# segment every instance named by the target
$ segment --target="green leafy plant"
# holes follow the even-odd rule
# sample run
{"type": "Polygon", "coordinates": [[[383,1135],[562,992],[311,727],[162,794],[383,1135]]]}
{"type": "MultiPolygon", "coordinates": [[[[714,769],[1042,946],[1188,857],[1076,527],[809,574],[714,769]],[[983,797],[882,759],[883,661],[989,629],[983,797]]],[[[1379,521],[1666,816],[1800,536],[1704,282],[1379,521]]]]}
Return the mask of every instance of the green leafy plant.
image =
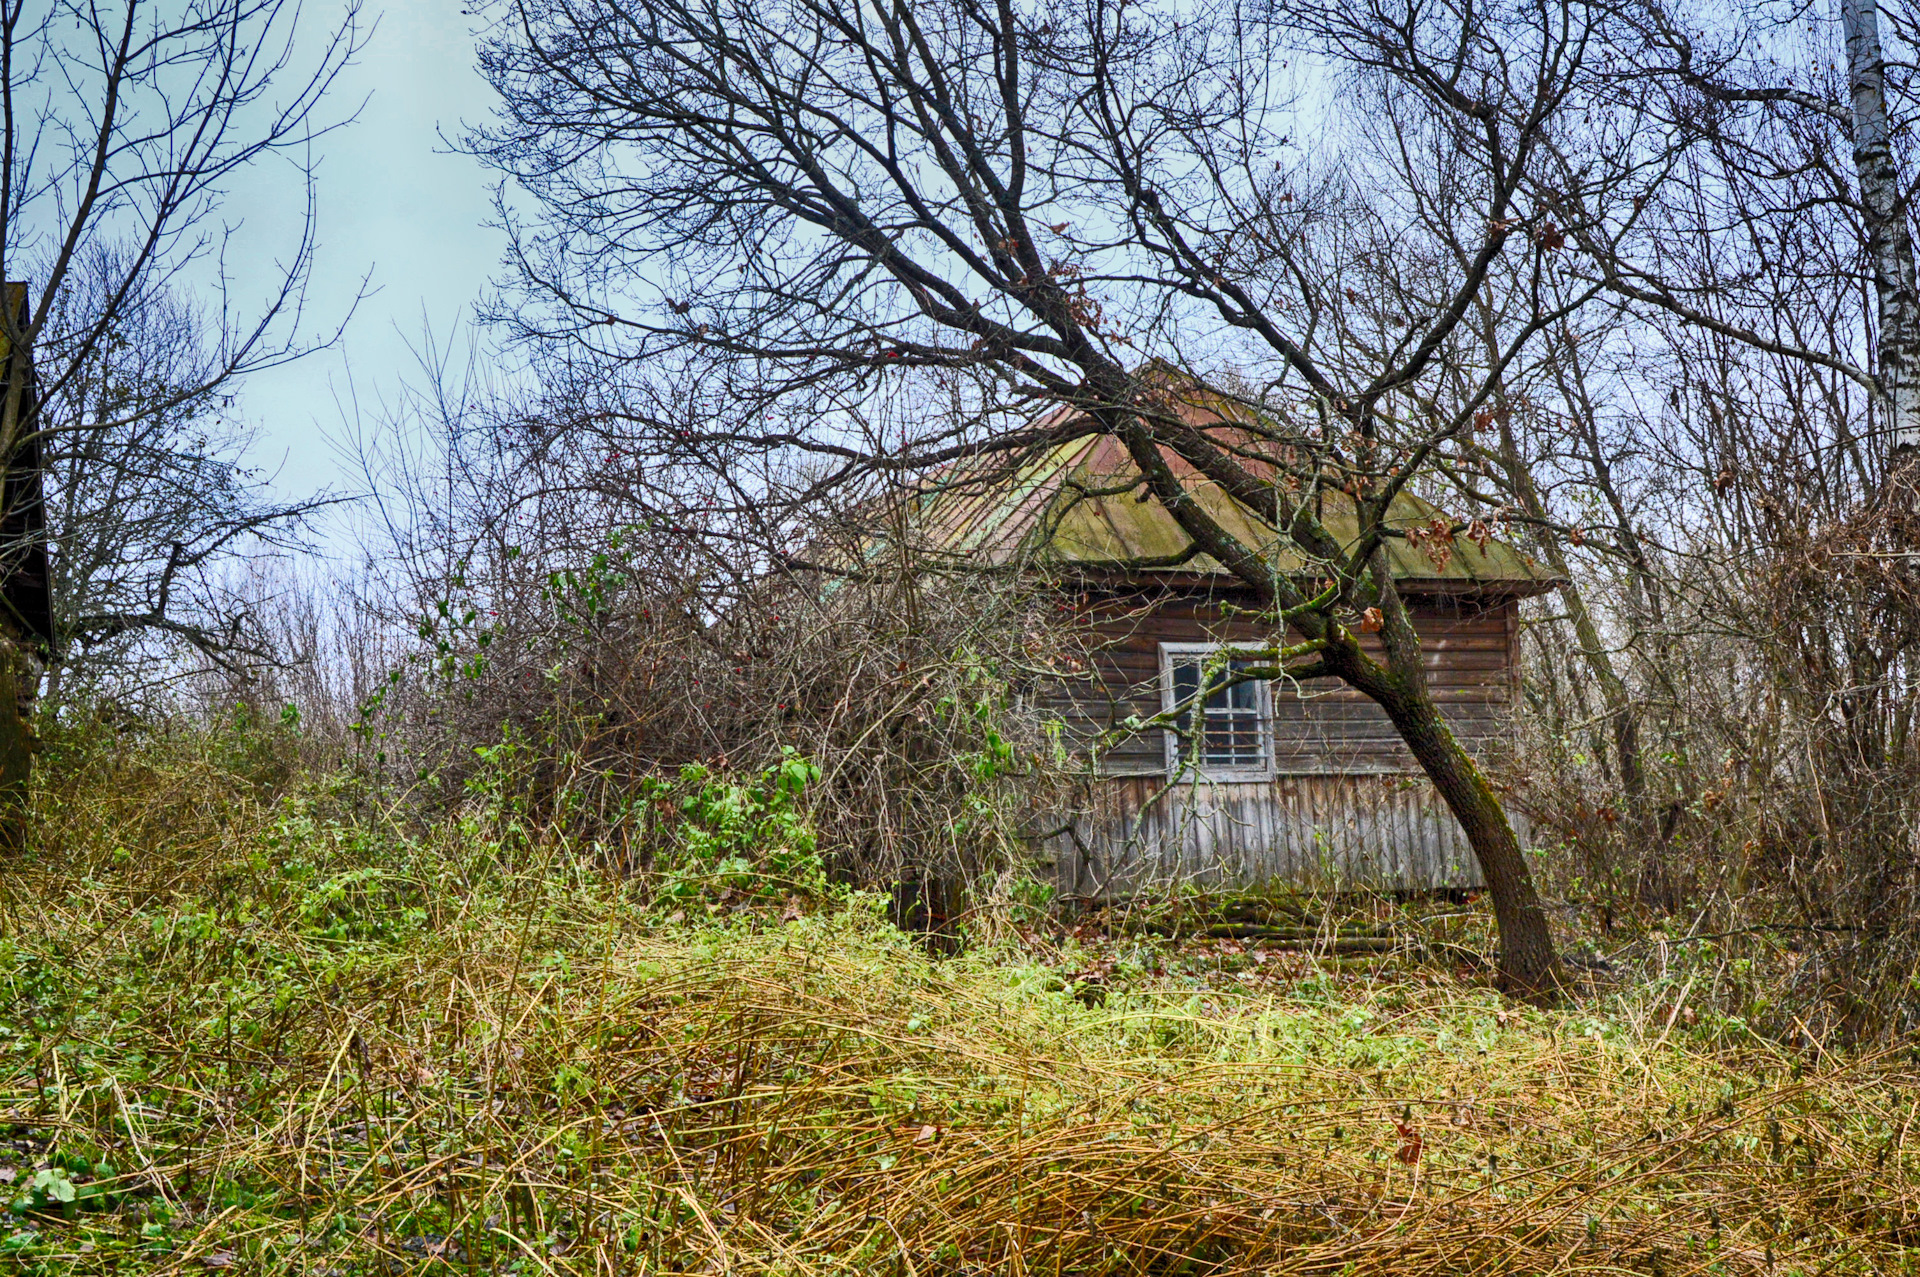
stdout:
{"type": "Polygon", "coordinates": [[[21,1184],[22,1192],[11,1205],[15,1214],[24,1214],[31,1211],[46,1212],[57,1211],[70,1217],[74,1212],[80,1191],[65,1169],[56,1166],[38,1170],[21,1184]]]}
{"type": "Polygon", "coordinates": [[[717,893],[776,898],[792,894],[816,898],[828,894],[826,868],[818,850],[816,833],[800,802],[804,791],[821,777],[819,766],[788,746],[777,762],[746,782],[737,781],[697,763],[683,767],[679,779],[678,823],[663,888],[663,895],[676,902],[717,893]]]}

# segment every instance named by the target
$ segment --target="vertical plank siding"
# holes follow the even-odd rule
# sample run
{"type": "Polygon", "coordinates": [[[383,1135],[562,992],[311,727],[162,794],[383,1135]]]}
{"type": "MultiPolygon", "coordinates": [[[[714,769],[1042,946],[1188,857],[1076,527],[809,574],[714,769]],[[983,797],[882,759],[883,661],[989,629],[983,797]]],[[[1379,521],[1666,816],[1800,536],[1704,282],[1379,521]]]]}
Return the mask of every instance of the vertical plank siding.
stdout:
{"type": "Polygon", "coordinates": [[[1261,781],[1167,785],[1161,777],[1128,777],[1104,781],[1101,809],[1075,819],[1072,832],[1055,840],[1051,848],[1055,879],[1065,895],[1096,899],[1182,885],[1210,889],[1286,882],[1317,890],[1412,891],[1479,887],[1483,880],[1462,832],[1424,777],[1304,775],[1261,781]]]}
{"type": "MultiPolygon", "coordinates": [[[[1163,734],[1155,731],[1105,740],[1095,809],[1079,814],[1049,849],[1060,888],[1068,894],[1096,899],[1175,885],[1216,888],[1284,881],[1315,889],[1411,891],[1478,887],[1482,879],[1464,835],[1377,706],[1344,687],[1273,688],[1274,775],[1265,779],[1167,783],[1163,734]]],[[[1263,636],[1213,597],[1174,596],[1095,621],[1106,641],[1096,660],[1095,678],[1052,691],[1047,700],[1072,736],[1091,743],[1133,715],[1145,718],[1160,710],[1159,646],[1162,642],[1255,641],[1263,636]]],[[[1476,753],[1505,738],[1514,693],[1515,604],[1510,600],[1479,604],[1442,599],[1415,607],[1430,684],[1456,735],[1476,753]]]]}

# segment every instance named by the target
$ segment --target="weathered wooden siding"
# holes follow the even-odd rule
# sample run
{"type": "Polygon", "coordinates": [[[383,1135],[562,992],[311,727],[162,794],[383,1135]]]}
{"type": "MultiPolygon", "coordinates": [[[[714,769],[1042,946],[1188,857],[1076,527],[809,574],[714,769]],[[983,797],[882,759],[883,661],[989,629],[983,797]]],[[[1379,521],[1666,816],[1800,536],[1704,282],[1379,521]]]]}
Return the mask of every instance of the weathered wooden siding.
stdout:
{"type": "Polygon", "coordinates": [[[1483,882],[1464,835],[1424,777],[1408,775],[1304,775],[1249,782],[1165,784],[1164,778],[1132,777],[1105,782],[1099,810],[1079,817],[1072,834],[1052,843],[1053,871],[1063,893],[1086,898],[1103,898],[1176,885],[1216,888],[1282,881],[1313,889],[1411,891],[1477,887],[1483,882]]]}
{"type": "MultiPolygon", "coordinates": [[[[1316,887],[1421,890],[1478,886],[1480,875],[1465,838],[1377,705],[1341,686],[1273,690],[1275,775],[1267,780],[1166,783],[1165,738],[1159,730],[1112,739],[1102,757],[1103,793],[1098,809],[1077,819],[1075,837],[1059,839],[1054,849],[1062,889],[1081,896],[1107,896],[1178,881],[1222,887],[1282,879],[1316,887]]],[[[1094,679],[1051,692],[1049,706],[1067,721],[1070,738],[1091,742],[1134,715],[1144,719],[1160,711],[1160,644],[1171,642],[1249,642],[1263,637],[1259,627],[1231,617],[1232,596],[1171,593],[1149,600],[1109,599],[1088,605],[1106,644],[1096,657],[1094,679]]],[[[1413,601],[1430,686],[1455,733],[1477,754],[1506,736],[1515,692],[1517,610],[1511,599],[1484,603],[1440,597],[1413,601]]]]}
{"type": "MultiPolygon", "coordinates": [[[[1147,719],[1161,710],[1160,644],[1172,642],[1255,642],[1265,637],[1259,626],[1224,616],[1239,599],[1177,594],[1147,601],[1116,600],[1089,605],[1102,641],[1089,681],[1047,688],[1042,704],[1066,721],[1070,738],[1084,743],[1109,735],[1131,716],[1147,719]]],[[[1478,749],[1506,733],[1514,693],[1516,606],[1510,599],[1482,606],[1432,598],[1412,605],[1430,686],[1452,728],[1470,749],[1478,749]]],[[[1286,774],[1396,774],[1416,768],[1382,710],[1363,696],[1328,679],[1297,689],[1272,685],[1277,771],[1286,774]]],[[[1153,731],[1112,738],[1101,760],[1105,775],[1161,775],[1165,769],[1165,734],[1153,731]]]]}

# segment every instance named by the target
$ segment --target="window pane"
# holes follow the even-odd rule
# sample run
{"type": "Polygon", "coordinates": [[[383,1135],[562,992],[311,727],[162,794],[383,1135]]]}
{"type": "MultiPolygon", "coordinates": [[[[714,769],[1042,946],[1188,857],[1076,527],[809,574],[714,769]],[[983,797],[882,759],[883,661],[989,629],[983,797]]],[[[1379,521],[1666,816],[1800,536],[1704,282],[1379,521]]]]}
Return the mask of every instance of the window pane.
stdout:
{"type": "Polygon", "coordinates": [[[1198,689],[1200,673],[1202,667],[1199,661],[1188,659],[1179,659],[1172,665],[1174,702],[1176,706],[1185,707],[1195,695],[1198,689]]]}
{"type": "MultiPolygon", "coordinates": [[[[1257,686],[1253,681],[1234,684],[1216,691],[1208,698],[1208,709],[1258,711],[1257,686]]],[[[1237,673],[1249,668],[1250,662],[1235,661],[1220,675],[1223,682],[1227,673],[1237,673]]]]}
{"type": "MultiPolygon", "coordinates": [[[[1266,761],[1265,726],[1261,718],[1258,683],[1250,681],[1221,687],[1229,675],[1246,669],[1250,663],[1236,661],[1215,672],[1214,686],[1205,697],[1199,743],[1201,761],[1208,766],[1237,767],[1259,767],[1266,761]]],[[[1209,659],[1204,654],[1181,655],[1170,661],[1174,702],[1190,711],[1190,701],[1199,691],[1201,673],[1209,659]]],[[[1180,741],[1175,737],[1175,750],[1178,755],[1180,741]]],[[[1183,716],[1182,729],[1191,721],[1183,716]]]]}
{"type": "Polygon", "coordinates": [[[1209,765],[1258,766],[1263,760],[1261,724],[1257,713],[1248,711],[1209,712],[1206,720],[1203,758],[1209,765]]]}

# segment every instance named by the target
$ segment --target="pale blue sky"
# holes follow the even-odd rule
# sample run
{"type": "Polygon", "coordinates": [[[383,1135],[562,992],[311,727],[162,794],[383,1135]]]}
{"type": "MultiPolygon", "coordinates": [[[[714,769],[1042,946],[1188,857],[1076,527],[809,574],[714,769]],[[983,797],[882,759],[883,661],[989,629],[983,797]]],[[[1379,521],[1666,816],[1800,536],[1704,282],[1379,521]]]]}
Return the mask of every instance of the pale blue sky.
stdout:
{"type": "MultiPolygon", "coordinates": [[[[343,473],[328,437],[341,435],[341,402],[356,394],[369,421],[376,401],[416,371],[407,343],[419,339],[424,317],[443,340],[460,324],[497,269],[505,238],[490,226],[491,178],[473,159],[448,152],[464,121],[480,122],[490,110],[491,92],[474,69],[473,20],[456,0],[369,0],[367,12],[379,22],[365,50],[342,78],[333,106],[341,111],[366,98],[356,123],[322,140],[317,198],[319,249],[309,303],[309,327],[338,324],[365,277],[373,293],[356,310],[340,347],[250,378],[241,387],[242,411],[262,432],[254,461],[277,474],[276,486],[288,496],[302,496],[324,486],[353,486],[354,476],[343,473]]],[[[227,213],[247,219],[247,241],[260,244],[285,243],[297,227],[299,190],[269,172],[255,174],[234,189],[227,213]]],[[[310,0],[306,19],[320,26],[337,17],[341,0],[310,0]]]]}

